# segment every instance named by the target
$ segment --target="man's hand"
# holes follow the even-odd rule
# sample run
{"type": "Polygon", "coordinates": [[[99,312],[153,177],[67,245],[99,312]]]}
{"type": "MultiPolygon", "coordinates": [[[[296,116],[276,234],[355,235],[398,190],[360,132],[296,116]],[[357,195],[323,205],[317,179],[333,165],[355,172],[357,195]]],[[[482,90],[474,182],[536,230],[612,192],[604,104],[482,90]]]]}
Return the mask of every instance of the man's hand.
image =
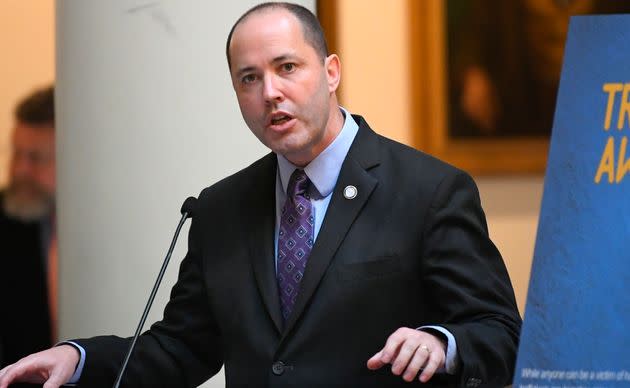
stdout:
{"type": "Polygon", "coordinates": [[[11,383],[22,382],[40,384],[44,384],[42,388],[57,388],[66,383],[71,378],[80,359],[80,354],[78,350],[69,345],[61,345],[44,351],[30,355],[13,364],[6,367],[0,371],[0,388],[7,388],[11,383]]]}
{"type": "Polygon", "coordinates": [[[438,369],[444,367],[446,356],[446,345],[437,337],[427,332],[422,331],[410,328],[399,328],[388,338],[384,347],[367,361],[367,367],[372,370],[378,369],[387,364],[392,364],[392,373],[396,375],[402,375],[404,380],[409,382],[413,380],[421,369],[424,369],[418,379],[423,383],[428,381],[438,369]]]}

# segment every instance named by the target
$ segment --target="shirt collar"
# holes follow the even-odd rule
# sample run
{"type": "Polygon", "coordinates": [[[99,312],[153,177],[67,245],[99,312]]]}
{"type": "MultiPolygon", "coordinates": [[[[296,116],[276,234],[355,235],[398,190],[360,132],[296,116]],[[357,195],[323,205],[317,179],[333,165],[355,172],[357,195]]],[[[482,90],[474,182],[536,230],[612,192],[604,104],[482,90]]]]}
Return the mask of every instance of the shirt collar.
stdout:
{"type": "MultiPolygon", "coordinates": [[[[343,163],[350,147],[359,129],[358,125],[351,115],[346,109],[339,107],[345,117],[343,126],[340,132],[330,145],[303,169],[311,181],[311,182],[321,197],[327,197],[333,190],[343,163]]],[[[292,174],[298,167],[294,165],[283,156],[277,153],[279,173],[283,192],[286,193],[289,179],[292,174]]]]}

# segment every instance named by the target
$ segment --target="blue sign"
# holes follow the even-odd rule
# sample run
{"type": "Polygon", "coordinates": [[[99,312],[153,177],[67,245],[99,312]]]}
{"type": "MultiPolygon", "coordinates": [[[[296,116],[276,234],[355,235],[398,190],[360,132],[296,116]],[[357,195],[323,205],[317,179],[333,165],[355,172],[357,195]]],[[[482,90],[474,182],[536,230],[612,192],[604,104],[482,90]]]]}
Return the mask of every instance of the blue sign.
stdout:
{"type": "Polygon", "coordinates": [[[630,146],[627,141],[630,136],[630,15],[608,15],[604,16],[576,16],[571,19],[566,47],[554,121],[534,258],[513,387],[630,387],[630,146]]]}

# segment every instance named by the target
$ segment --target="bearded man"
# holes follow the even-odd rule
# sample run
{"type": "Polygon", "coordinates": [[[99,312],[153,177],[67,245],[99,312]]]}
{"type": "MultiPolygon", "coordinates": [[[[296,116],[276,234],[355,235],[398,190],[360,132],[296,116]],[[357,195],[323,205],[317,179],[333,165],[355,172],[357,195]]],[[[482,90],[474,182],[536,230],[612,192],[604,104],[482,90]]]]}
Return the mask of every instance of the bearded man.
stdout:
{"type": "Polygon", "coordinates": [[[50,347],[55,340],[56,304],[56,240],[54,205],[55,201],[55,143],[54,88],[51,86],[34,92],[19,103],[15,111],[15,122],[12,134],[8,185],[0,194],[0,235],[2,239],[0,254],[0,288],[3,307],[12,314],[4,314],[0,322],[0,366],[8,365],[33,352],[50,347]]]}

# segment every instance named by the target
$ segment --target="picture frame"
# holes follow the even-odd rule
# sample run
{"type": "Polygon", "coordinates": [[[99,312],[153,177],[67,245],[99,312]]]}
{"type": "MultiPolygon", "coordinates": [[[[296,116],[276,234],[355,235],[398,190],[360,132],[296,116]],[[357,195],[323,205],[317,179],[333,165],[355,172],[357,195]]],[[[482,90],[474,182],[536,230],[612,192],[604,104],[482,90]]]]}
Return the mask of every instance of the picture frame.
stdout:
{"type": "Polygon", "coordinates": [[[457,137],[449,130],[449,97],[447,49],[446,2],[441,0],[409,1],[410,51],[412,74],[412,99],[415,107],[412,111],[413,132],[416,136],[413,146],[450,163],[474,175],[523,174],[542,174],[545,170],[549,144],[549,136],[541,135],[493,136],[479,136],[457,137]]]}
{"type": "MultiPolygon", "coordinates": [[[[402,0],[407,9],[408,41],[410,80],[411,87],[409,106],[411,129],[406,141],[408,145],[446,161],[474,175],[537,174],[544,174],[549,144],[549,136],[491,136],[458,138],[450,133],[448,116],[449,98],[447,55],[446,7],[449,0],[402,0]]],[[[339,40],[339,17],[335,0],[317,0],[317,13],[323,28],[331,52],[338,52],[339,40]]],[[[371,7],[370,2],[362,3],[361,7],[371,7]]],[[[338,92],[343,95],[343,83],[338,92]]]]}

